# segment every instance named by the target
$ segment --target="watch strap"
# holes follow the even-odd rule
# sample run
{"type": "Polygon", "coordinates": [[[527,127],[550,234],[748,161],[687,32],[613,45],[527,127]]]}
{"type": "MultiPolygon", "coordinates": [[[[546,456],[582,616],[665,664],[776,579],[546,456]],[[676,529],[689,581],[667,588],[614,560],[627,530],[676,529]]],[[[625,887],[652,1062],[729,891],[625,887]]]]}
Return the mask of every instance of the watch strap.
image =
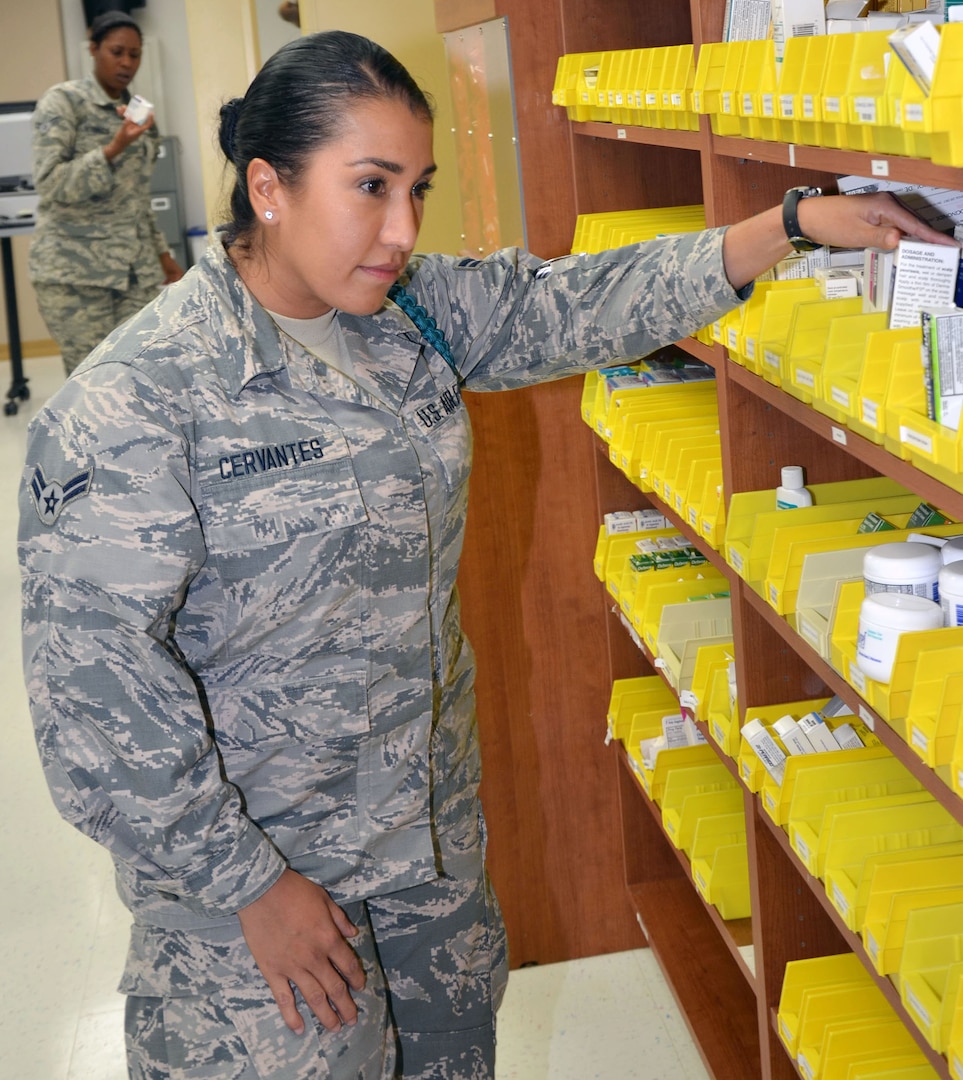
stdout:
{"type": "Polygon", "coordinates": [[[803,199],[822,195],[822,190],[818,187],[799,186],[789,189],[785,194],[782,206],[783,225],[790,245],[798,252],[805,252],[817,250],[824,245],[809,239],[801,230],[798,219],[798,204],[803,199]]]}

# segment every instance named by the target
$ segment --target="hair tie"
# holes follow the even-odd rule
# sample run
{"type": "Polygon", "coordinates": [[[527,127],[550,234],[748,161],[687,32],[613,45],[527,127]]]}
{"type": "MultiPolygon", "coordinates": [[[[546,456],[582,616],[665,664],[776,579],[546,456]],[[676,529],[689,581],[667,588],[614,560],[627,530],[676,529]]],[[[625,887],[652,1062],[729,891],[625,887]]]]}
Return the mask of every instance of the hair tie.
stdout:
{"type": "Polygon", "coordinates": [[[232,98],[221,107],[220,114],[221,121],[219,135],[220,145],[225,155],[231,163],[236,164],[236,133],[242,102],[241,98],[232,98]]]}

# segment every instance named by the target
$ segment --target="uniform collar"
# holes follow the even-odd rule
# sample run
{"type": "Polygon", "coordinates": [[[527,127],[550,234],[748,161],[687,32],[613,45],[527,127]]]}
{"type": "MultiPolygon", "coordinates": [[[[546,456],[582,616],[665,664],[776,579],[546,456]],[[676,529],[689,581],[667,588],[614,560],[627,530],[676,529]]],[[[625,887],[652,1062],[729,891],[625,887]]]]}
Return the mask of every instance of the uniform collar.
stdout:
{"type": "Polygon", "coordinates": [[[93,104],[102,107],[115,108],[130,101],[130,94],[125,90],[119,99],[113,99],[109,96],[96,78],[93,73],[89,73],[80,80],[80,86],[85,97],[93,104]]]}
{"type": "MultiPolygon", "coordinates": [[[[214,286],[215,302],[222,308],[218,321],[225,338],[223,351],[213,359],[219,374],[235,398],[257,377],[276,374],[288,367],[288,349],[304,350],[302,346],[282,335],[273,319],[245,285],[220,242],[216,241],[208,247],[201,261],[214,286]]],[[[346,344],[356,369],[371,382],[379,398],[390,407],[400,409],[406,397],[420,351],[420,333],[396,304],[387,300],[384,307],[373,316],[353,316],[339,313],[338,318],[346,344]]]]}

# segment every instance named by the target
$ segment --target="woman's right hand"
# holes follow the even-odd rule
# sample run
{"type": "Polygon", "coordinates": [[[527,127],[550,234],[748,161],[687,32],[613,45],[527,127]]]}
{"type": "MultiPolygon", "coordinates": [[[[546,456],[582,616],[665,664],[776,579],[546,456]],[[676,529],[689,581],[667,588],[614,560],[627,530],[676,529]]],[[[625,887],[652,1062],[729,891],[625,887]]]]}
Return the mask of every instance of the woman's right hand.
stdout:
{"type": "Polygon", "coordinates": [[[357,936],[358,930],[325,890],[291,869],[286,869],[272,887],[258,899],[238,912],[243,933],[258,967],[266,979],[287,1026],[298,1035],[304,1031],[304,1022],[296,1006],[292,985],[296,986],[320,1022],[329,1030],[338,1030],[344,1024],[355,1025],[358,1013],[349,989],[361,990],[366,982],[361,963],[345,938],[357,936]]]}
{"type": "MultiPolygon", "coordinates": [[[[121,126],[115,133],[111,141],[103,150],[105,156],[110,163],[139,137],[154,124],[154,118],[152,113],[143,124],[138,124],[129,119],[124,119],[121,126]]],[[[123,118],[124,114],[124,107],[118,107],[118,114],[123,118]]]]}

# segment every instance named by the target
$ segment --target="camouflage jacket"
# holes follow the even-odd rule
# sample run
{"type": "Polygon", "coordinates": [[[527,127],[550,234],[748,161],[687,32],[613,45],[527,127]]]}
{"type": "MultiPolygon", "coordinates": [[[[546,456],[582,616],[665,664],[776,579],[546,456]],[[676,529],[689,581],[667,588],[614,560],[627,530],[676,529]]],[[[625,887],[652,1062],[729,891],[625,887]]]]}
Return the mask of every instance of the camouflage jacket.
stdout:
{"type": "Polygon", "coordinates": [[[163,276],[159,258],[169,247],[151,208],[149,185],[160,142],[156,127],[151,127],[110,163],[102,152],[122,122],[116,110],[119,103],[110,99],[91,73],[83,79],[54,86],[41,97],[33,116],[33,181],[39,196],[37,228],[29,252],[29,273],[33,282],[127,289],[132,269],[143,285],[162,284],[163,276]]]}
{"type": "Polygon", "coordinates": [[[345,901],[409,886],[437,874],[432,831],[457,820],[479,784],[471,651],[461,634],[456,581],[466,510],[472,439],[461,391],[516,388],[640,354],[686,335],[740,302],[721,270],[722,229],[592,256],[563,258],[547,264],[511,248],[480,261],[414,256],[404,277],[408,292],[437,318],[456,360],[458,377],[394,302],[371,317],[337,316],[356,369],[354,381],[337,374],[283,333],[252,297],[217,244],[184,278],[101,344],[31,422],[22,490],[19,551],[23,575],[25,671],[42,761],[56,803],[65,817],[114,853],[122,894],[140,922],[167,927],[203,926],[255,900],[289,864],[345,901]]]}

